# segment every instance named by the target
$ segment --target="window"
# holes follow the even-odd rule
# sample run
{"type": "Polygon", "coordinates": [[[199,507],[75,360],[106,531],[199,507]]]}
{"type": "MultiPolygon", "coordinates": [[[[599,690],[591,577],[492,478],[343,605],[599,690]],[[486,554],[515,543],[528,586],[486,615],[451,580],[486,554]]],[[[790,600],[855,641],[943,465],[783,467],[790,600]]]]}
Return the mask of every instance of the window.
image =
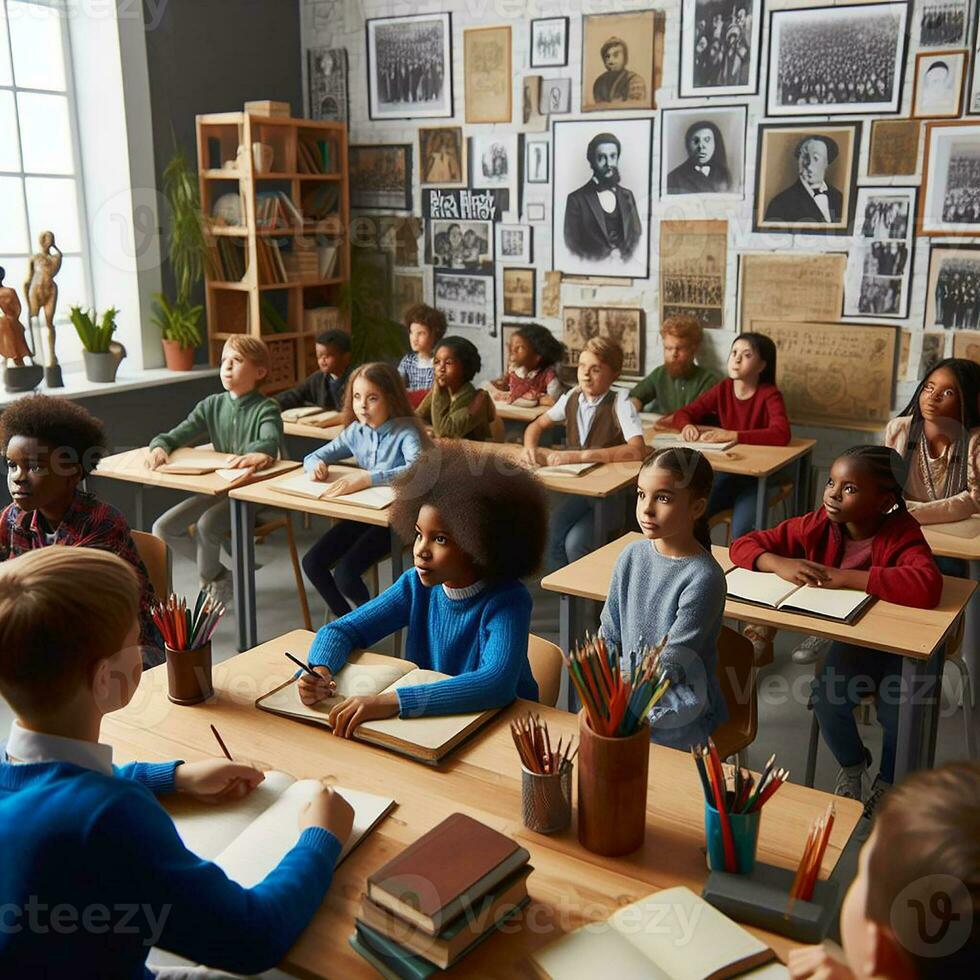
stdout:
{"type": "MultiPolygon", "coordinates": [[[[54,0],[0,0],[0,265],[6,269],[5,285],[16,288],[24,306],[23,322],[27,327],[28,309],[24,288],[30,255],[39,250],[38,240],[42,232],[52,230],[64,259],[56,280],[58,288],[56,353],[62,365],[80,361],[80,343],[67,318],[71,304],[90,305],[92,292],[86,257],[88,247],[71,79],[70,47],[63,4],[54,0]]],[[[42,330],[27,340],[37,351],[38,361],[44,362],[42,330]]]]}

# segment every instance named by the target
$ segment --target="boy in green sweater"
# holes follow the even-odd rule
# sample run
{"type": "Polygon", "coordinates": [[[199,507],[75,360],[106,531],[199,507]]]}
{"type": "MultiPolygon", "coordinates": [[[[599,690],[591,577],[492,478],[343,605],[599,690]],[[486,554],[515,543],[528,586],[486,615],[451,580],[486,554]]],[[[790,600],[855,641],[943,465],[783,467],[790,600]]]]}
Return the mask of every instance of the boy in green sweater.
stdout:
{"type": "Polygon", "coordinates": [[[690,403],[721,380],[719,375],[695,363],[695,358],[703,337],[702,325],[696,317],[688,314],[676,314],[665,319],[660,330],[664,348],[664,363],[656,368],[630,391],[629,396],[637,411],[656,412],[669,415],[690,403]]]}
{"type": "MultiPolygon", "coordinates": [[[[261,339],[242,335],[227,340],[222,351],[220,375],[225,392],[208,396],[196,405],[188,417],[176,427],[152,440],[146,465],[153,470],[167,462],[169,453],[206,435],[217,452],[234,454],[229,467],[260,470],[270,466],[280,452],[283,430],[279,405],[258,391],[258,386],[268,373],[270,362],[269,350],[261,339]]],[[[231,521],[229,501],[226,496],[215,497],[195,495],[169,509],[154,522],[153,533],[167,542],[174,551],[196,561],[202,588],[211,590],[219,601],[227,603],[231,597],[231,576],[219,560],[220,551],[230,531],[231,521]],[[196,524],[195,540],[188,533],[191,524],[196,524]]]]}

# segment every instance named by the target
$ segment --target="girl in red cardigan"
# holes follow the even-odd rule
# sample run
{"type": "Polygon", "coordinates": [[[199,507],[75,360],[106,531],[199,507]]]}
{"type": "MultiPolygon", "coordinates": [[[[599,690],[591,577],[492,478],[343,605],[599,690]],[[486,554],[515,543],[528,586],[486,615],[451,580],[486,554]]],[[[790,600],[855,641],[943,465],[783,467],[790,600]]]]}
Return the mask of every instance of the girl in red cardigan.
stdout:
{"type": "MultiPolygon", "coordinates": [[[[903,496],[906,475],[904,462],[895,450],[877,445],[851,448],[834,461],[824,490],[822,510],[783,522],[774,529],[747,534],[732,544],[730,555],[736,566],[775,573],[785,580],[801,585],[859,589],[886,601],[919,608],[934,608],[940,600],[943,580],[917,521],[908,513],[903,496]]],[[[824,739],[840,766],[835,793],[861,800],[870,759],[854,720],[854,709],[863,696],[875,695],[877,716],[884,733],[877,788],[883,791],[893,780],[901,668],[901,656],[835,641],[813,681],[811,700],[824,739]]]]}
{"type": "MultiPolygon", "coordinates": [[[[728,377],[700,396],[693,402],[673,414],[668,423],[681,431],[682,438],[689,441],[719,441],[736,440],[743,444],[787,446],[791,437],[790,425],[781,393],[776,386],[776,346],[770,338],[758,333],[742,333],[733,342],[728,361],[728,377]],[[708,416],[718,417],[721,427],[700,424],[708,416]]],[[[730,474],[716,474],[708,511],[709,516],[729,508],[733,510],[731,533],[733,539],[751,530],[755,519],[756,480],[752,477],[730,474]]],[[[771,482],[774,487],[792,471],[788,468],[773,475],[771,482]]]]}

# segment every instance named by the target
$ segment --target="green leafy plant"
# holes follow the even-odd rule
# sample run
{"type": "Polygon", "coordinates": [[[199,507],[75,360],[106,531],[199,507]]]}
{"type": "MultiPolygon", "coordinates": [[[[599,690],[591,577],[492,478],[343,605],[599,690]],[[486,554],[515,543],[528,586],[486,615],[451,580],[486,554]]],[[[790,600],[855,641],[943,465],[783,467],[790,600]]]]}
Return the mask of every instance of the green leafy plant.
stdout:
{"type": "Polygon", "coordinates": [[[202,280],[207,246],[201,210],[197,176],[175,138],[174,152],[163,173],[163,191],[170,210],[170,230],[166,240],[169,260],[176,285],[176,307],[185,306],[189,303],[191,290],[202,280]]]}
{"type": "Polygon", "coordinates": [[[100,322],[96,323],[97,315],[95,310],[84,310],[79,306],[72,306],[70,310],[70,319],[78,335],[85,350],[94,353],[109,353],[109,345],[116,328],[116,318],[118,311],[115,307],[111,307],[104,311],[100,322]]]}
{"type": "Polygon", "coordinates": [[[200,322],[203,306],[178,301],[171,305],[162,293],[155,293],[154,298],[154,311],[152,320],[159,329],[164,340],[177,341],[182,348],[193,348],[202,343],[200,322]]]}

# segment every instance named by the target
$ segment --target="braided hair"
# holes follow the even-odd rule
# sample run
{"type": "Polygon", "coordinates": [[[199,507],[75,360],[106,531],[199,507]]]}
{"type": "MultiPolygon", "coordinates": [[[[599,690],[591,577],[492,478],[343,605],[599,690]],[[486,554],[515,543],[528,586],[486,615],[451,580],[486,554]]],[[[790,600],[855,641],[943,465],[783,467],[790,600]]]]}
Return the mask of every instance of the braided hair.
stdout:
{"type": "Polygon", "coordinates": [[[904,491],[908,470],[907,465],[897,451],[889,447],[877,445],[860,445],[845,450],[837,459],[857,460],[876,481],[883,493],[889,493],[894,496],[897,509],[903,511],[907,509],[904,497],[904,491]]]}
{"type": "Polygon", "coordinates": [[[912,417],[903,457],[906,467],[910,467],[922,440],[924,421],[919,404],[921,394],[930,377],[937,371],[945,368],[954,375],[960,396],[960,424],[957,438],[951,443],[949,459],[940,499],[956,495],[966,489],[968,480],[968,450],[971,430],[980,426],[980,365],[963,358],[946,358],[936,364],[918,385],[911,399],[901,413],[901,417],[912,417]]]}
{"type": "MultiPolygon", "coordinates": [[[[687,447],[665,447],[647,456],[641,467],[641,472],[646,469],[655,465],[660,469],[668,471],[674,479],[678,488],[687,489],[694,498],[707,500],[710,496],[713,483],[713,471],[711,465],[700,451],[687,447]]],[[[710,552],[711,546],[707,509],[696,521],[693,530],[694,536],[700,545],[710,552]]]]}

